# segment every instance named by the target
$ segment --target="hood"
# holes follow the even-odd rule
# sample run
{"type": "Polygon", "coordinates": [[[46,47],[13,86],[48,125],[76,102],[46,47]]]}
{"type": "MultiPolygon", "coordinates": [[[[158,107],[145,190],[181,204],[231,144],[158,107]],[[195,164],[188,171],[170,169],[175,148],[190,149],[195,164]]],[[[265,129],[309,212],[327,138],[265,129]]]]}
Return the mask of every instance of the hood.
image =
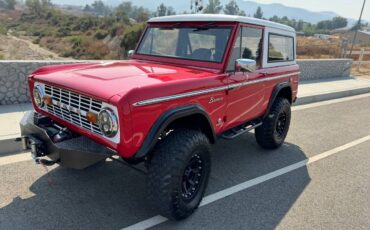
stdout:
{"type": "Polygon", "coordinates": [[[129,61],[123,61],[100,63],[85,63],[68,65],[52,66],[43,67],[37,70],[32,74],[35,81],[38,81],[85,94],[92,97],[107,101],[112,97],[119,94],[123,95],[134,89],[150,85],[154,85],[172,81],[177,81],[194,79],[209,76],[215,71],[176,66],[172,65],[167,65],[143,61],[131,60],[129,61]]]}

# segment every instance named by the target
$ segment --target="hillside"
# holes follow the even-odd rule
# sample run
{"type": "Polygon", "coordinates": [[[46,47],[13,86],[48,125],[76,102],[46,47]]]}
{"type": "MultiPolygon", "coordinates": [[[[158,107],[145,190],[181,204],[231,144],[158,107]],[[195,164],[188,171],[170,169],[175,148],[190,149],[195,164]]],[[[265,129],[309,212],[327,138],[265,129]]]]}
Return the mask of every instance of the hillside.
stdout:
{"type": "Polygon", "coordinates": [[[9,60],[59,60],[64,59],[57,54],[34,44],[30,41],[21,39],[10,35],[0,35],[0,59],[9,60]]]}
{"type": "MultiPolygon", "coordinates": [[[[257,7],[261,7],[263,11],[266,18],[270,18],[276,15],[280,17],[286,16],[292,19],[301,20],[315,24],[320,21],[325,20],[329,20],[338,15],[334,12],[312,12],[304,9],[286,6],[282,4],[266,4],[258,3],[253,1],[237,0],[237,4],[239,5],[240,9],[245,11],[247,14],[252,15],[256,11],[257,7]]],[[[151,0],[130,0],[134,5],[141,6],[145,7],[154,12],[160,4],[163,3],[168,6],[172,6],[176,11],[176,12],[181,13],[185,11],[190,12],[190,0],[182,0],[178,1],[168,0],[155,1],[151,0]]],[[[80,5],[92,4],[95,0],[84,0],[80,1],[66,0],[54,0],[53,2],[57,4],[80,5]]],[[[103,0],[107,5],[116,6],[122,2],[122,0],[103,0]]],[[[220,0],[223,5],[227,4],[230,0],[220,0]]],[[[204,5],[209,1],[204,0],[204,5]]],[[[351,25],[354,20],[350,19],[351,25]]]]}
{"type": "Polygon", "coordinates": [[[128,18],[124,15],[120,17],[116,15],[112,16],[100,17],[89,15],[75,15],[66,13],[49,5],[35,5],[39,8],[31,8],[28,10],[0,10],[0,59],[58,59],[62,58],[85,59],[119,59],[124,58],[127,50],[135,47],[136,42],[141,34],[144,27],[144,23],[131,23],[128,18]],[[7,35],[10,30],[12,36],[7,35]]]}

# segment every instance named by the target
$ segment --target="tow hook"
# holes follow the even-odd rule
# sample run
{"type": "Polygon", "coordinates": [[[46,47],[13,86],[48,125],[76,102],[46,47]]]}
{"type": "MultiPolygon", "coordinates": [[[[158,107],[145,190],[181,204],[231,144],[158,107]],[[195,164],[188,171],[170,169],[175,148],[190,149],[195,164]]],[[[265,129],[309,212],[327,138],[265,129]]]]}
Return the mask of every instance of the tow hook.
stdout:
{"type": "Polygon", "coordinates": [[[15,141],[23,143],[22,144],[22,148],[24,151],[29,150],[31,150],[31,155],[36,164],[39,164],[47,166],[51,166],[59,162],[60,161],[52,161],[41,158],[46,156],[45,155],[43,152],[43,147],[44,143],[36,138],[32,136],[23,136],[21,137],[16,139],[15,141]]]}

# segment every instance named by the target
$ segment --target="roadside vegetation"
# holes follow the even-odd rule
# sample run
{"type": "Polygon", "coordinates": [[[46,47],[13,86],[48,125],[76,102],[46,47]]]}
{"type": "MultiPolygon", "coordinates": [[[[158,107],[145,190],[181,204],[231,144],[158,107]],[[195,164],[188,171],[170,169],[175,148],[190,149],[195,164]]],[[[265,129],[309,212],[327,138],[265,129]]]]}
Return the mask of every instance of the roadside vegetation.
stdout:
{"type": "Polygon", "coordinates": [[[118,6],[114,8],[108,6],[102,1],[96,1],[92,4],[80,7],[62,7],[51,4],[51,0],[26,0],[21,3],[14,0],[0,0],[0,36],[8,33],[19,38],[28,40],[65,58],[84,59],[119,59],[126,58],[127,50],[134,49],[149,17],[172,15],[179,13],[199,13],[216,14],[221,13],[235,15],[244,15],[276,22],[294,27],[300,34],[306,36],[298,38],[298,48],[297,52],[299,58],[335,58],[339,56],[341,49],[341,41],[339,37],[326,40],[309,37],[317,33],[327,33],[331,30],[344,27],[348,25],[347,19],[339,17],[313,24],[298,20],[275,16],[266,18],[262,9],[258,8],[256,12],[249,14],[238,7],[236,0],[231,0],[223,6],[219,0],[210,0],[203,6],[199,5],[196,1],[192,1],[193,5],[190,12],[177,12],[170,6],[159,4],[156,11],[152,12],[143,7],[136,6],[125,0],[118,6]]]}
{"type": "Polygon", "coordinates": [[[80,16],[68,13],[54,6],[48,0],[27,0],[25,3],[27,8],[14,18],[10,20],[4,20],[0,25],[0,34],[6,34],[9,30],[11,35],[30,40],[34,43],[46,48],[58,54],[63,57],[68,57],[76,59],[115,59],[124,58],[124,55],[128,49],[133,49],[149,17],[148,13],[142,9],[134,7],[130,4],[125,3],[113,11],[112,9],[109,15],[101,16],[101,6],[94,4],[89,8],[92,12],[86,12],[80,16]],[[129,18],[128,14],[135,14],[136,19],[129,18]]]}

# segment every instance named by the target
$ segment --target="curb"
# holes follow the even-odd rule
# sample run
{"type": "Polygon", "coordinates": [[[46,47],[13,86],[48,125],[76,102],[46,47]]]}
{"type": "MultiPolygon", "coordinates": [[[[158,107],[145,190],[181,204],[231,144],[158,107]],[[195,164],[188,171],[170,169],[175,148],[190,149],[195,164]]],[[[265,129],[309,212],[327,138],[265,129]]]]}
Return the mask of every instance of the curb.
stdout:
{"type": "MultiPolygon", "coordinates": [[[[330,92],[323,94],[298,98],[295,104],[296,106],[299,105],[303,105],[330,100],[342,98],[359,95],[363,94],[370,93],[370,87],[364,87],[366,88],[361,88],[344,91],[334,92],[330,92]]],[[[0,157],[3,156],[11,155],[19,153],[23,151],[22,147],[20,142],[15,142],[15,136],[14,138],[8,139],[0,140],[0,157]]]]}
{"type": "Polygon", "coordinates": [[[330,100],[348,97],[364,94],[370,93],[370,87],[366,87],[364,88],[360,88],[349,90],[344,91],[330,92],[322,94],[302,97],[297,99],[295,105],[303,105],[330,100]]]}

